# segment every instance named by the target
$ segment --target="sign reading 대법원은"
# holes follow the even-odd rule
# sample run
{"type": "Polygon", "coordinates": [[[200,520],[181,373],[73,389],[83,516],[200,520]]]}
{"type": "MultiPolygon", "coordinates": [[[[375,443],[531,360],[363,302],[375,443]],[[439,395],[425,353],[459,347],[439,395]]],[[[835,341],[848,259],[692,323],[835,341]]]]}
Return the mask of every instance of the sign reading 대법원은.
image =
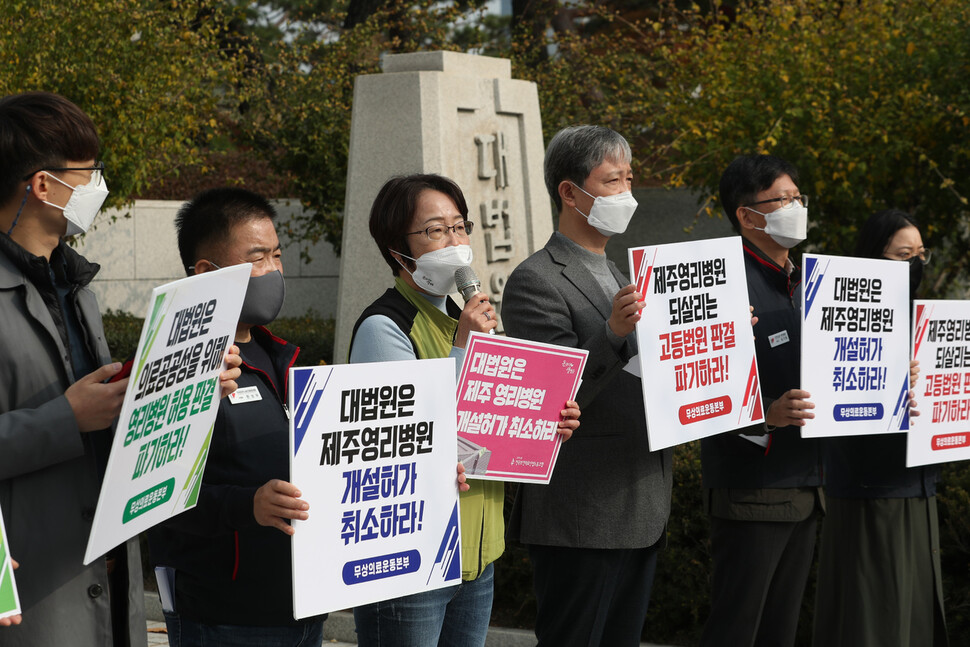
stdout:
{"type": "Polygon", "coordinates": [[[650,447],[655,450],[751,425],[763,420],[761,393],[754,348],[740,236],[718,239],[635,248],[629,250],[631,276],[645,303],[636,331],[641,375],[650,447]]]}
{"type": "Polygon", "coordinates": [[[908,265],[899,261],[805,254],[803,260],[801,368],[801,388],[811,394],[815,416],[801,429],[802,437],[820,437],[873,434],[906,431],[909,426],[909,280],[908,265]]]}
{"type": "Polygon", "coordinates": [[[970,301],[943,300],[939,301],[917,300],[914,304],[914,325],[913,340],[914,358],[919,361],[920,372],[914,388],[920,416],[914,420],[908,432],[907,445],[907,467],[970,459],[970,301]]]}
{"type": "Polygon", "coordinates": [[[588,351],[473,332],[469,337],[458,387],[458,458],[464,464],[468,478],[539,483],[549,483],[561,443],[561,436],[557,433],[560,414],[566,401],[574,398],[579,388],[588,351]]]}
{"type": "Polygon", "coordinates": [[[112,447],[84,560],[86,564],[126,540],[196,504],[220,396],[219,375],[225,368],[224,355],[233,341],[252,266],[246,263],[182,279],[154,289],[133,364],[112,447]]]}
{"type": "Polygon", "coordinates": [[[21,612],[17,588],[12,565],[10,552],[2,514],[0,510],[0,618],[16,615],[21,612]]]}
{"type": "Polygon", "coordinates": [[[456,465],[455,362],[450,358],[290,369],[290,478],[309,506],[307,521],[293,521],[292,554],[294,617],[301,618],[456,584],[461,580],[460,535],[456,465]]]}

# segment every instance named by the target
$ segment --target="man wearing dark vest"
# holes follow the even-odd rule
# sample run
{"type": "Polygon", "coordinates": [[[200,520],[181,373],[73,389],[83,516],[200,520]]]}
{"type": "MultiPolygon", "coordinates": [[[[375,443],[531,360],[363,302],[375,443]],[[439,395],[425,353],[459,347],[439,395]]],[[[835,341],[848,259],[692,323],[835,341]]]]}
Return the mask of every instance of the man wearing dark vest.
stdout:
{"type": "Polygon", "coordinates": [[[814,416],[809,393],[800,389],[800,272],[789,257],[789,249],[805,239],[808,198],[799,192],[797,170],[786,161],[766,154],[738,157],[726,169],[720,181],[720,195],[725,212],[742,237],[749,301],[758,320],[753,329],[766,416],[765,424],[743,430],[744,435],[730,432],[702,440],[703,479],[711,522],[711,546],[714,566],[711,611],[701,642],[703,646],[782,647],[793,645],[801,602],[813,554],[818,510],[823,508],[820,442],[800,437],[799,428],[814,416]]]}
{"type": "Polygon", "coordinates": [[[247,262],[252,264],[251,277],[234,339],[243,361],[237,392],[220,403],[197,506],[154,528],[149,534],[152,562],[174,581],[174,608],[167,608],[173,601],[163,601],[170,645],[178,647],[253,645],[320,647],[324,616],[296,621],[293,617],[291,563],[291,519],[307,520],[310,508],[295,485],[289,482],[289,439],[286,394],[288,369],[295,364],[299,348],[271,334],[265,326],[274,320],[282,307],[284,295],[280,243],[274,226],[275,210],[263,197],[236,187],[203,191],[180,209],[176,221],[180,255],[189,275],[247,262]]]}

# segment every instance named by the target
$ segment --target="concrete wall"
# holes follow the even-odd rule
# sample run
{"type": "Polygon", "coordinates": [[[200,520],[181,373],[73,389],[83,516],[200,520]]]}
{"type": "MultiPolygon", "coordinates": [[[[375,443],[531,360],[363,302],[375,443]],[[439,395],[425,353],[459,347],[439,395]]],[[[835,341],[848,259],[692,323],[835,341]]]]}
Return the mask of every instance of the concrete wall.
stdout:
{"type": "MultiPolygon", "coordinates": [[[[78,243],[78,250],[90,260],[102,266],[92,285],[103,310],[110,309],[124,311],[143,317],[148,307],[151,290],[158,285],[187,276],[179,258],[174,223],[175,215],[182,201],[140,200],[127,210],[105,210],[97,217],[94,228],[78,243]]],[[[315,245],[293,243],[285,237],[286,222],[302,209],[297,200],[275,200],[280,218],[277,226],[283,246],[283,262],[287,293],[282,316],[300,316],[310,309],[325,317],[335,316],[339,269],[339,262],[330,244],[322,242],[315,245]],[[309,264],[301,261],[301,250],[306,250],[312,259],[309,264]]]]}

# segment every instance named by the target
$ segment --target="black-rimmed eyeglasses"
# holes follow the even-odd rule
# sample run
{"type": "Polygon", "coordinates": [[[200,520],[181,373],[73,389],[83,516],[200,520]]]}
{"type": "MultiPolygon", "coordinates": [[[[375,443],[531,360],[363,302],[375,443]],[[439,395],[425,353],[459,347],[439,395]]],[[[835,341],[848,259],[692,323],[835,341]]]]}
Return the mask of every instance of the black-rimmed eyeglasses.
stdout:
{"type": "Polygon", "coordinates": [[[69,171],[92,171],[92,180],[99,185],[104,175],[105,166],[103,162],[99,161],[95,165],[87,167],[42,167],[24,176],[22,180],[28,180],[39,171],[52,171],[56,172],[69,171]]]}

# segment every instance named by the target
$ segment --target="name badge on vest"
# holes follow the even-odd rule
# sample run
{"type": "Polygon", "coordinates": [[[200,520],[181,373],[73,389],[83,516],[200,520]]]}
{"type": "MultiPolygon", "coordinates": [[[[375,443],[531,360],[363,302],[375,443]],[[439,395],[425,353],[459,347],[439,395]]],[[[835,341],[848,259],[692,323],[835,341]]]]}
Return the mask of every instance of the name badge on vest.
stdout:
{"type": "Polygon", "coordinates": [[[768,337],[771,349],[778,346],[789,342],[790,340],[787,330],[783,330],[768,337]]]}
{"type": "Polygon", "coordinates": [[[234,405],[250,402],[258,401],[262,400],[258,387],[255,386],[239,388],[234,392],[228,396],[230,403],[234,405]]]}

